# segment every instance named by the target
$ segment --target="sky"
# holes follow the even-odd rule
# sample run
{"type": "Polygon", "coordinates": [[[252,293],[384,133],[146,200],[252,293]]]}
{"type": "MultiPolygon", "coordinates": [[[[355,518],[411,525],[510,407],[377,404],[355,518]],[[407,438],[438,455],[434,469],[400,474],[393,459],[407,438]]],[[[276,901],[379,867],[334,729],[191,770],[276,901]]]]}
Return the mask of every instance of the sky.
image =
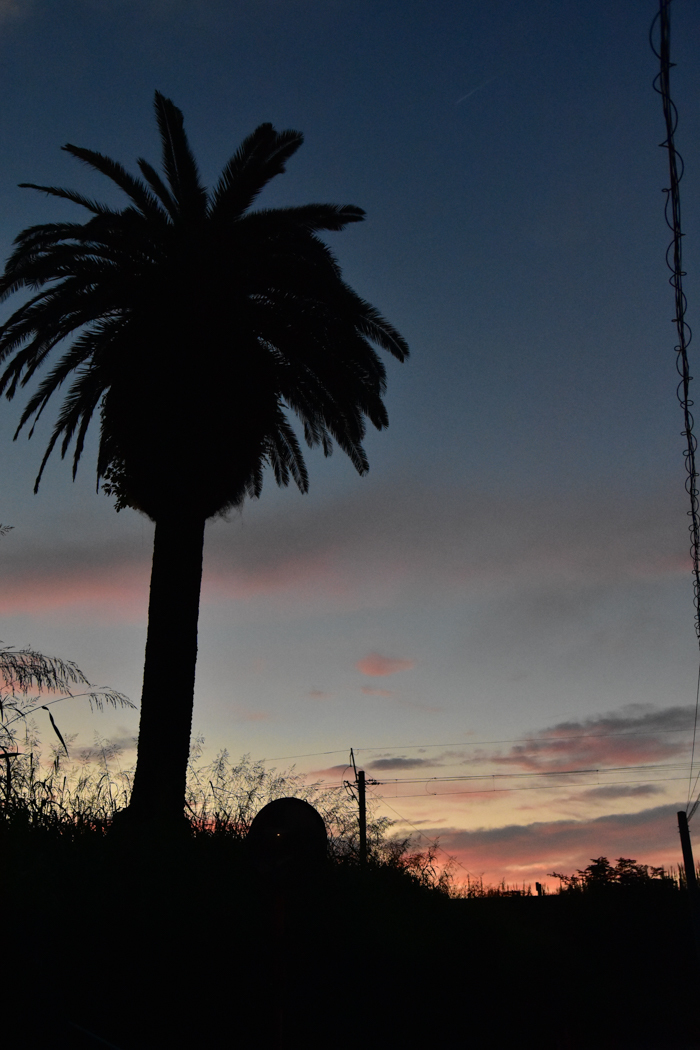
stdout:
{"type": "MultiPolygon", "coordinates": [[[[456,876],[522,885],[581,868],[600,854],[671,866],[681,862],[675,812],[687,802],[698,664],[689,560],[681,411],[677,403],[672,295],[664,258],[670,235],[662,217],[668,177],[661,104],[651,85],[658,68],[647,39],[656,3],[601,0],[134,0],[0,0],[0,248],[5,259],[16,234],[30,224],[83,217],[78,207],[16,186],[21,182],[69,186],[119,206],[119,191],[59,149],[68,142],[110,154],[134,171],[137,157],[160,161],[152,98],[157,89],[180,106],[205,181],[210,186],[241,140],[263,121],[304,132],[304,145],[259,200],[266,207],[321,201],[360,205],[367,220],[328,238],[348,282],[400,329],[412,351],[406,364],[387,359],[389,429],[367,434],[370,474],[361,479],[343,454],[309,453],[310,493],[278,489],[268,476],[260,499],[207,526],[194,721],[210,755],[223,748],[336,785],[347,779],[350,747],[369,778],[376,813],[396,820],[394,831],[438,841],[457,861],[456,876]]],[[[0,405],[0,520],[14,528],[0,543],[2,639],[75,661],[93,683],[112,686],[139,704],[153,524],[95,491],[96,435],[88,442],[75,483],[68,462],[53,457],[36,496],[32,489],[58,402],[30,439],[12,440],[26,394],[0,405]]],[[[697,5],[678,0],[672,6],[672,91],[680,113],[676,143],[687,164],[681,188],[689,323],[700,329],[700,125],[697,5]]],[[[77,697],[52,709],[75,757],[101,738],[120,743],[124,767],[134,763],[137,712],[95,714],[77,697]]]]}

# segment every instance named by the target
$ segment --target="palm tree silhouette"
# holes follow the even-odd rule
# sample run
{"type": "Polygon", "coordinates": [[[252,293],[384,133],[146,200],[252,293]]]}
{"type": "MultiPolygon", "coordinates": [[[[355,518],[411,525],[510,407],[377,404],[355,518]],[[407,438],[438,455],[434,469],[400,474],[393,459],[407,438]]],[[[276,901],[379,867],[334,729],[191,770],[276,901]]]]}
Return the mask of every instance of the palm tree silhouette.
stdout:
{"type": "Polygon", "coordinates": [[[138,159],[142,181],[107,156],[68,144],[62,149],[108,177],[129,197],[129,205],[117,211],[69,189],[21,184],[86,207],[93,215],[84,223],[63,222],[29,227],[18,236],[0,282],[0,300],[24,288],[32,294],[0,329],[0,389],[10,400],[49,359],[53,364],[24,408],[15,437],[31,419],[30,435],[52,395],[71,378],[36,480],[35,493],[48,458],[59,439],[63,458],[74,440],[73,478],[91,420],[98,408],[101,422],[96,485],[115,497],[117,509],[133,507],[156,522],[137,760],[129,817],[134,821],[182,822],[187,758],[190,744],[205,521],[260,495],[266,465],[282,487],[292,480],[306,493],[309,476],[289,415],[298,418],[308,447],[320,446],[328,456],[335,440],[361,475],[369,468],[362,442],[366,418],[379,430],[389,423],[384,405],[385,371],[372,343],[403,361],[409,350],[401,334],[343,281],[339,265],[317,232],[339,230],[365,216],[359,207],[327,204],[250,211],[257,196],[302,144],[302,134],[261,124],[230,159],[211,194],[202,185],[178,107],[156,91],[155,111],[162,144],[163,178],[147,161],[138,159]]]}

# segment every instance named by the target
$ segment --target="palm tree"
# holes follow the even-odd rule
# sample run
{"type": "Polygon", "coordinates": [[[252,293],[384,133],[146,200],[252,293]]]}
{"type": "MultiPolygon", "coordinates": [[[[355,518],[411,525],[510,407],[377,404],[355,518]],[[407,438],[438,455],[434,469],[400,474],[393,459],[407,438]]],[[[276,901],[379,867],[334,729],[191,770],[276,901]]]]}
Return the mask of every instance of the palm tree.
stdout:
{"type": "Polygon", "coordinates": [[[404,361],[409,349],[400,334],[342,280],[340,268],[318,232],[339,230],[365,216],[359,207],[322,204],[250,211],[257,196],[302,144],[302,134],[261,124],[229,160],[212,192],[205,191],[184,128],[182,112],[156,91],[155,109],[162,145],[163,176],[139,158],[140,180],[107,156],[68,144],[63,150],[110,178],[129,197],[129,205],[117,211],[70,189],[22,184],[85,207],[92,215],[85,223],[63,222],[30,227],[19,235],[0,282],[0,301],[25,288],[31,295],[0,329],[1,391],[11,400],[49,360],[51,367],[24,408],[15,437],[31,419],[30,433],[53,394],[71,378],[36,480],[36,492],[47,460],[59,440],[63,458],[74,440],[73,478],[96,410],[101,421],[96,485],[116,498],[116,508],[133,507],[156,522],[137,761],[129,814],[135,820],[182,821],[186,768],[190,743],[205,521],[260,495],[265,467],[270,466],[279,486],[294,481],[302,493],[308,490],[307,469],[289,414],[297,418],[309,447],[320,446],[328,456],[335,440],[361,475],[369,469],[362,443],[367,419],[379,430],[389,423],[384,405],[385,369],[372,344],[404,361]]]}

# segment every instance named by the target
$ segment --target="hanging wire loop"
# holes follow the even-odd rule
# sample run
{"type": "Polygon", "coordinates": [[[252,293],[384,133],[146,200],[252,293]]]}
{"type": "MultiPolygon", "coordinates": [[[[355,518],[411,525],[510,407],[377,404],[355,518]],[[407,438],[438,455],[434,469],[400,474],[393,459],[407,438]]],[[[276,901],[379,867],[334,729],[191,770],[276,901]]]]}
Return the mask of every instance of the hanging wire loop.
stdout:
{"type": "Polygon", "coordinates": [[[691,409],[694,403],[690,396],[691,379],[687,352],[692,336],[691,330],[685,319],[687,301],[683,290],[682,241],[681,211],[679,184],[683,176],[684,166],[682,158],[676,149],[674,138],[678,122],[678,114],[670,92],[670,71],[674,64],[670,60],[670,0],[660,0],[660,8],[651,26],[650,35],[651,48],[660,62],[660,70],[654,81],[654,89],[661,95],[666,129],[666,139],[660,145],[668,151],[670,186],[663,191],[666,195],[665,218],[673,236],[666,253],[666,261],[671,274],[669,281],[674,290],[675,314],[673,321],[677,328],[676,365],[680,379],[677,389],[677,395],[684,417],[684,428],[682,435],[686,441],[684,453],[686,476],[685,487],[690,500],[688,515],[691,519],[689,530],[691,539],[690,552],[692,563],[696,635],[700,645],[700,524],[696,461],[697,440],[694,434],[694,421],[691,409]],[[659,26],[659,50],[655,47],[653,37],[657,22],[659,26]]]}
{"type": "MultiPolygon", "coordinates": [[[[684,173],[683,159],[676,150],[674,137],[678,122],[678,112],[670,93],[670,71],[674,64],[670,60],[670,0],[660,0],[659,10],[650,28],[650,45],[660,64],[660,70],[654,81],[654,89],[661,95],[666,129],[666,140],[659,145],[668,151],[670,186],[666,189],[665,218],[673,236],[666,253],[666,262],[671,274],[669,281],[674,290],[675,304],[674,322],[677,330],[676,365],[680,380],[677,387],[677,394],[684,416],[684,430],[681,435],[687,440],[684,455],[686,470],[685,486],[690,502],[689,516],[691,520],[689,530],[691,538],[690,553],[692,562],[696,637],[700,645],[700,533],[696,460],[697,441],[693,431],[694,421],[691,409],[694,403],[690,397],[690,385],[691,379],[687,352],[692,336],[691,330],[685,319],[687,302],[682,283],[685,272],[682,267],[682,236],[680,194],[679,185],[684,173]],[[658,22],[659,28],[659,50],[654,46],[654,32],[658,22]]],[[[700,675],[699,671],[689,778],[689,790],[686,811],[689,820],[700,804],[700,795],[691,809],[692,784],[700,698],[700,675]]]]}

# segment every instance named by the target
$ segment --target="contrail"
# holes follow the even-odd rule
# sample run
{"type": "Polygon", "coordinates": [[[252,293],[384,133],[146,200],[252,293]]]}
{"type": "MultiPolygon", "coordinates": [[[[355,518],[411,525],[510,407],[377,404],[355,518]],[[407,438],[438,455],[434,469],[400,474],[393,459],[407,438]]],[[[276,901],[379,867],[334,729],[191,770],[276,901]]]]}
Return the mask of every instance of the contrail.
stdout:
{"type": "Polygon", "coordinates": [[[456,101],[455,105],[458,105],[470,97],[475,93],[479,91],[497,78],[502,74],[498,74],[488,79],[473,89],[456,101]]]}

